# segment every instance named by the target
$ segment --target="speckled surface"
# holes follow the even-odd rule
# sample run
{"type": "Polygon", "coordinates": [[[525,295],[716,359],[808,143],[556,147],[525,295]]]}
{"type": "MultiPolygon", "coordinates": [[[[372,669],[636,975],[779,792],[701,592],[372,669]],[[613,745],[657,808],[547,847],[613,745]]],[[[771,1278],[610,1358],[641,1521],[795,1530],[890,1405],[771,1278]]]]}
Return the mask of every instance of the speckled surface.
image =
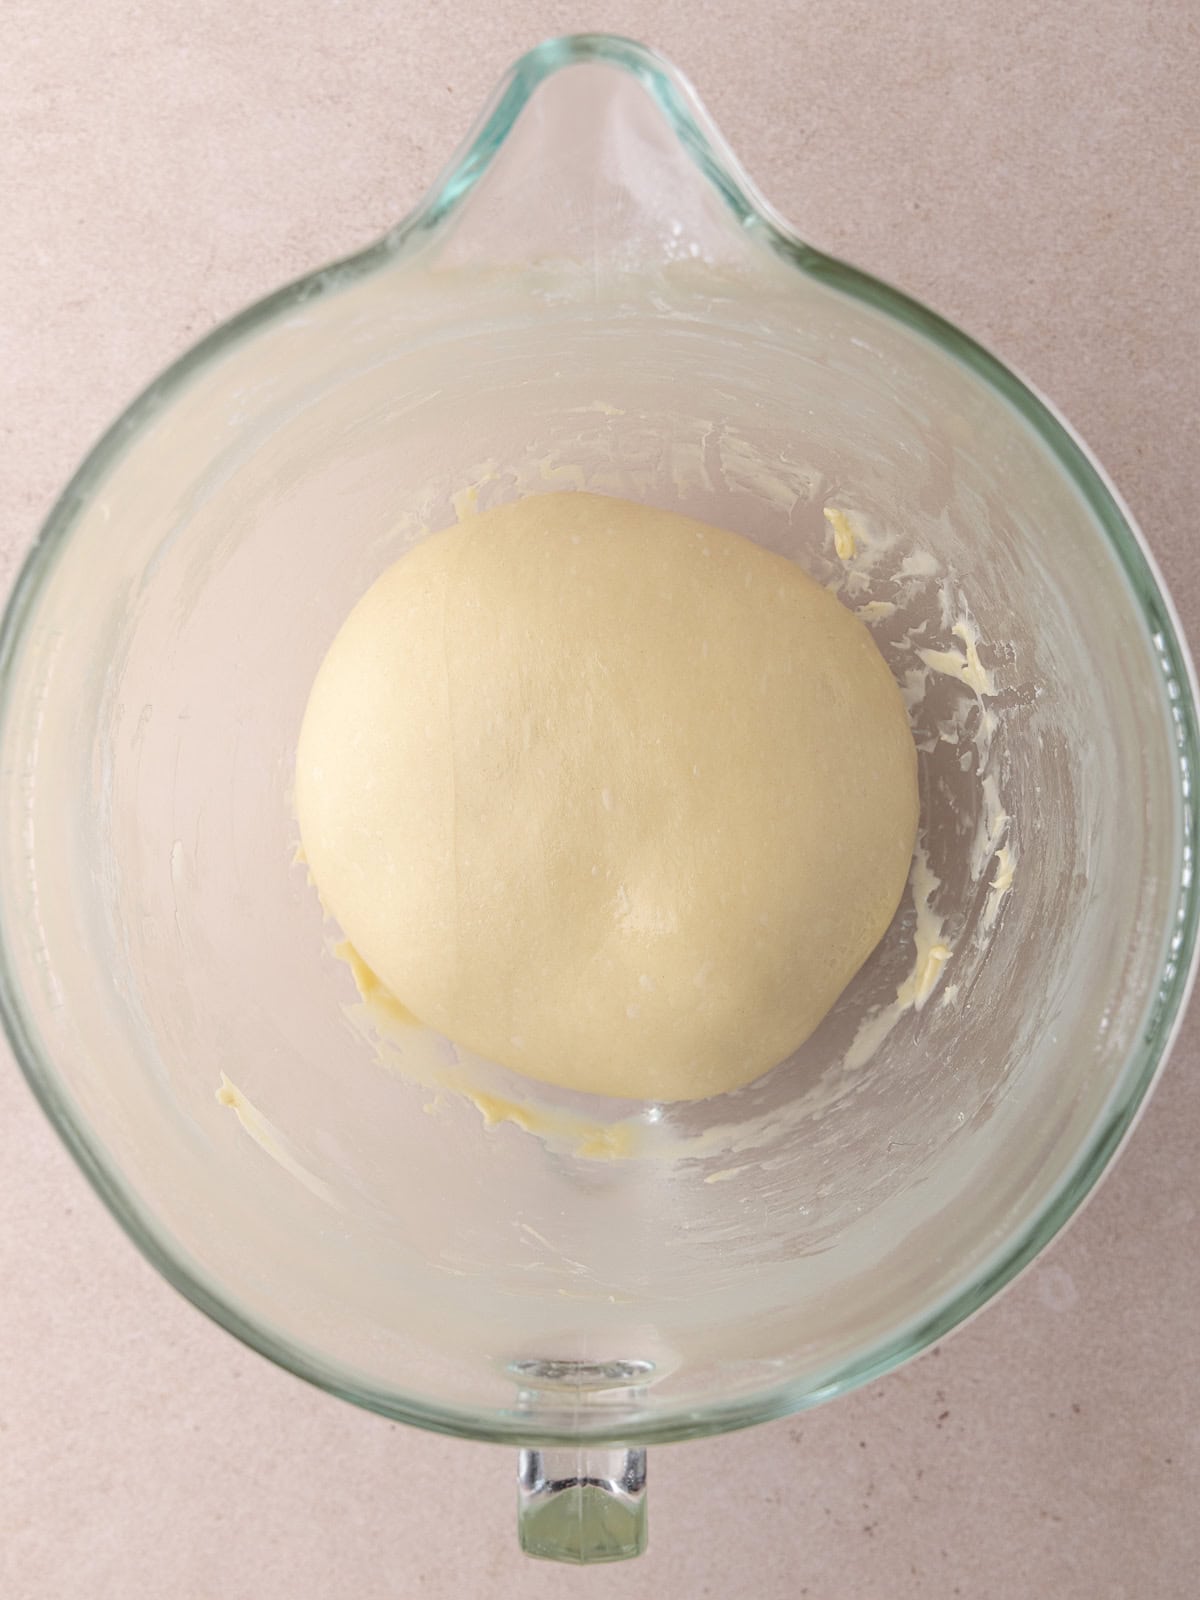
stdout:
{"type": "MultiPolygon", "coordinates": [[[[455,8],[365,0],[157,0],[153,6],[6,0],[0,23],[0,589],[76,459],[142,382],[226,314],[306,267],[366,242],[416,200],[512,56],[544,35],[591,26],[643,37],[678,60],[767,194],[811,239],[909,288],[1000,350],[1064,408],[1110,469],[1146,528],[1193,638],[1200,638],[1200,556],[1194,539],[1200,406],[1200,236],[1194,155],[1200,144],[1200,25],[1190,0],[952,0],[938,7],[912,0],[750,0],[738,16],[705,0],[579,6],[512,0],[455,8]]],[[[1156,1097],[1117,1169],[1083,1217],[1002,1301],[941,1349],[855,1396],[802,1418],[652,1456],[652,1552],[640,1563],[583,1574],[524,1563],[513,1542],[513,1463],[506,1451],[408,1432],[315,1393],[235,1344],[165,1287],[101,1210],[0,1050],[0,1593],[8,1600],[290,1600],[591,1595],[838,1600],[1191,1600],[1200,1582],[1200,1284],[1195,1245],[1200,1195],[1200,1019],[1191,1018],[1156,1097]]]]}

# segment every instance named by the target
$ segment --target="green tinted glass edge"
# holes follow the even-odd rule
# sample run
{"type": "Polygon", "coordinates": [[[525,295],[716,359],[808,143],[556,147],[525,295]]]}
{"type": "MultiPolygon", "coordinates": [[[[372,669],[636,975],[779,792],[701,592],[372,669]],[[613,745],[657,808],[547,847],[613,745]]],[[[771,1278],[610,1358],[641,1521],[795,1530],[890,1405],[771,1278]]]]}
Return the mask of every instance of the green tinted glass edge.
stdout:
{"type": "MultiPolygon", "coordinates": [[[[467,141],[417,208],[373,246],[292,282],[219,326],[149,385],[97,442],[52,509],[20,570],[0,626],[0,748],[14,660],[38,591],[65,548],[79,510],[141,429],[206,363],[295,307],[336,290],[413,252],[459,207],[483,175],[537,86],[565,66],[597,60],[630,72],[651,92],[687,152],[739,222],[799,271],[896,319],[958,360],[1012,405],[1061,465],[1104,531],[1129,581],[1161,663],[1165,701],[1174,729],[1180,772],[1180,890],[1158,989],[1149,1004],[1139,1043],[1113,1101],[1069,1173],[1031,1225],[996,1249],[987,1263],[928,1314],[817,1383],[784,1383],[748,1398],[642,1419],[620,1431],[623,1442],[664,1442],[728,1431],[808,1408],[879,1377],[943,1337],[977,1311],[1029,1263],[1077,1211],[1129,1132],[1169,1049],[1190,990],[1197,944],[1198,896],[1192,865],[1200,808],[1194,777],[1198,749],[1195,675],[1173,608],[1148,551],[1102,470],[1050,404],[969,336],[896,289],[812,248],[795,236],[750,183],[681,75],[668,61],[636,42],[609,35],[579,35],[543,42],[512,65],[467,141]]],[[[316,1386],[384,1416],[449,1435],[505,1442],[572,1443],[604,1434],[536,1427],[518,1414],[490,1413],[485,1421],[466,1409],[438,1405],[364,1385],[325,1360],[244,1316],[156,1230],[88,1130],[35,1039],[13,980],[4,927],[0,917],[0,1017],[16,1058],[38,1101],[99,1196],[147,1260],[187,1299],[246,1345],[316,1386]]]]}

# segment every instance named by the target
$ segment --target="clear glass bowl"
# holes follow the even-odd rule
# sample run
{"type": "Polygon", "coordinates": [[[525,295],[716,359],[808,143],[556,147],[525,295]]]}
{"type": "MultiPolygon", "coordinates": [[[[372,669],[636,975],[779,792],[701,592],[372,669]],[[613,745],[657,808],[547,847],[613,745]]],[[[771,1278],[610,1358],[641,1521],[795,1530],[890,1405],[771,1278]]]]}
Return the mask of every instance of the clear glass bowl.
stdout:
{"type": "Polygon", "coordinates": [[[717,1432],[803,1408],[880,1374],[941,1336],[1004,1286],[1076,1211],[1129,1129],[1169,1045],[1193,971],[1194,678],[1171,606],[1132,521],[1085,450],[1043,400],[970,339],[898,292],[802,244],[757,195],[680,74],[640,45],[591,35],[546,43],[513,66],[462,152],[417,211],[371,249],[293,284],[224,325],[153,384],[102,439],[61,497],[20,575],[0,633],[0,1000],[17,1058],[64,1140],[132,1238],[183,1293],[253,1348],[336,1394],[422,1427],[523,1444],[524,1537],[531,1550],[590,1559],[632,1553],[645,1532],[637,1453],[602,1449],[717,1432]],[[795,557],[867,614],[910,699],[920,746],[927,863],[881,947],[806,1049],[745,1092],[692,1107],[612,1106],[521,1084],[416,1030],[383,1039],[364,1017],[295,850],[290,788],[295,737],[312,675],[344,613],[380,571],[425,532],[486,504],[547,487],[591,487],[689,511],[795,557]],[[602,1504],[560,1527],[563,1483],[602,1504]],[[608,1144],[561,1133],[617,1122],[608,1144]],[[492,1101],[435,1086],[468,1080],[492,1101]]]}

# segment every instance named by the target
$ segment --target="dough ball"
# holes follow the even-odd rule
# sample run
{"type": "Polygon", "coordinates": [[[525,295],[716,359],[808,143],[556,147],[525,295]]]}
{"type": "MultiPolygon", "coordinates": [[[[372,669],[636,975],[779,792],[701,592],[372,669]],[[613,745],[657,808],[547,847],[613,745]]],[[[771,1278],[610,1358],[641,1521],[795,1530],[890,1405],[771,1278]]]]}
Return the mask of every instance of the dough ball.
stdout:
{"type": "Polygon", "coordinates": [[[596,1094],[668,1101],[706,1097],[748,1083],[787,1056],[812,1032],[884,933],[906,884],[918,816],[915,749],[897,686],[864,625],[796,566],[738,536],[672,513],[588,493],[554,493],[523,499],[431,536],[378,578],[344,623],[315,679],[299,740],[296,792],[303,846],[322,899],[364,961],[413,1015],[471,1050],[539,1080],[596,1094]]]}

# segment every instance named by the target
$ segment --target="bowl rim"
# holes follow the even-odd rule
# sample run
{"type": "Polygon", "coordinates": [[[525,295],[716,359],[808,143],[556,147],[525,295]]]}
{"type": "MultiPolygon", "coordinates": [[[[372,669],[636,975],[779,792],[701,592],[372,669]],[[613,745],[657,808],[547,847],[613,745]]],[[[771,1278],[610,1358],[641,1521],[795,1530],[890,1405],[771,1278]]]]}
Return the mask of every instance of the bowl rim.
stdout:
{"type": "MultiPolygon", "coordinates": [[[[544,41],[513,63],[449,165],[412,212],[367,249],[308,273],[227,320],[167,368],[122,413],[90,451],[52,508],[17,574],[0,626],[0,752],[3,746],[14,664],[43,586],[65,551],[81,509],[139,434],[196,373],[231,347],[297,308],[410,255],[456,214],[490,166],[529,99],[545,81],[565,67],[597,61],[634,76],[654,99],[680,144],[741,227],[799,272],[885,314],[937,346],[1008,402],[1037,435],[1080,494],[1118,561],[1160,661],[1164,707],[1173,731],[1178,772],[1180,877],[1158,988],[1148,997],[1139,1037],[1108,1104],[1044,1205],[929,1310],[816,1380],[791,1378],[734,1400],[675,1406],[620,1423],[620,1441],[641,1444],[710,1435],[791,1414],[858,1387],[909,1360],[962,1324],[1018,1276],[1079,1210],[1133,1129],[1175,1039],[1195,975],[1200,898],[1191,863],[1200,815],[1200,792],[1191,777],[1198,753],[1196,676],[1173,602],[1133,517],[1097,461],[1061,415],[1035,388],[969,336],[897,289],[811,247],[797,236],[755,188],[683,75],[659,52],[612,34],[580,34],[544,41]]],[[[242,1342],[306,1381],[384,1416],[448,1435],[514,1443],[571,1444],[614,1437],[602,1419],[569,1428],[536,1423],[529,1413],[473,1410],[375,1386],[243,1313],[146,1211],[96,1137],[40,1043],[14,976],[14,962],[0,917],[0,1022],[31,1090],[95,1191],[142,1254],[187,1299],[242,1342]]]]}

